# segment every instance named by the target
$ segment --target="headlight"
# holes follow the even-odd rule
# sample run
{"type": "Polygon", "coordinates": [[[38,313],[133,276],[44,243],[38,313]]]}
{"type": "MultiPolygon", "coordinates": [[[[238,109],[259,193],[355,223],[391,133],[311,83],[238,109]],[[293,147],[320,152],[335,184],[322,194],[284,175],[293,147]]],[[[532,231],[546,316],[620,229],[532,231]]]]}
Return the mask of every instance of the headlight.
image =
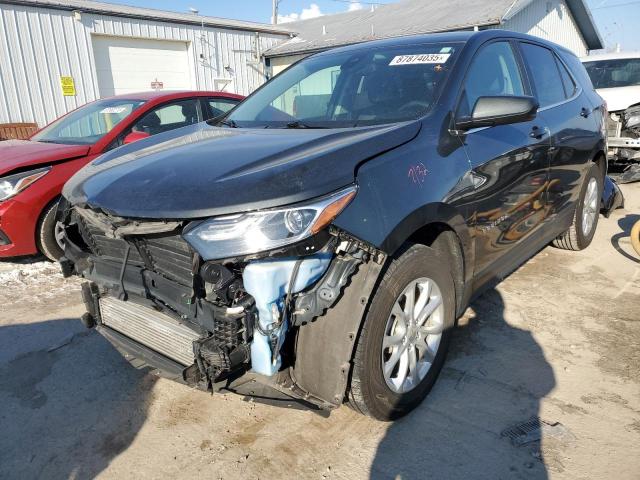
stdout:
{"type": "Polygon", "coordinates": [[[355,195],[357,187],[353,186],[309,203],[294,205],[290,207],[269,210],[250,212],[213,218],[197,224],[192,228],[186,227],[183,238],[206,260],[226,258],[253,254],[295,243],[316,234],[324,228],[345,208],[355,195]]]}
{"type": "Polygon", "coordinates": [[[14,196],[45,175],[51,170],[51,166],[12,175],[6,177],[0,178],[0,201],[8,199],[14,196]]]}

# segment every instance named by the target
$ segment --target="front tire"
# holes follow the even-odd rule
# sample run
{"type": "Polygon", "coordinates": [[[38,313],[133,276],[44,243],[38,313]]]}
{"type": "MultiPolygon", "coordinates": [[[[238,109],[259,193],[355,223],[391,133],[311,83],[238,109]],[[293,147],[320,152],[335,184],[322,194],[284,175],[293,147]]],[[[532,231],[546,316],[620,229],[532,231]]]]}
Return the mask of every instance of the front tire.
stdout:
{"type": "Polygon", "coordinates": [[[597,227],[599,216],[599,207],[601,199],[603,183],[600,169],[597,164],[593,163],[588,171],[583,184],[577,204],[572,224],[569,229],[553,240],[552,244],[556,247],[567,250],[579,251],[588,247],[592,241],[597,227]]]}
{"type": "Polygon", "coordinates": [[[53,201],[45,210],[39,225],[37,233],[38,250],[49,259],[54,262],[63,256],[63,249],[61,243],[57,240],[56,213],[58,205],[58,201],[53,201]]]}
{"type": "Polygon", "coordinates": [[[433,249],[422,245],[412,245],[391,261],[373,297],[358,341],[354,358],[349,396],[350,404],[355,410],[379,420],[393,420],[405,415],[418,406],[432,388],[443,365],[455,320],[455,290],[451,266],[443,262],[433,249]]]}

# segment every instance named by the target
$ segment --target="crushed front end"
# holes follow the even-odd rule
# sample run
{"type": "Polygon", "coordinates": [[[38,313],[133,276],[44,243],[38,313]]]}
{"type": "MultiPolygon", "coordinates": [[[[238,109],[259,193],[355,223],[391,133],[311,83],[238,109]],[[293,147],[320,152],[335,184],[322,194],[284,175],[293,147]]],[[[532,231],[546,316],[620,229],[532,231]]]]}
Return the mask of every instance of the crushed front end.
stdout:
{"type": "MultiPolygon", "coordinates": [[[[361,264],[380,259],[381,253],[328,225],[355,193],[355,187],[299,208],[273,210],[262,218],[245,214],[196,221],[127,219],[62,201],[58,213],[58,221],[63,226],[65,250],[61,263],[64,275],[78,275],[87,280],[81,288],[87,312],[82,319],[87,327],[96,327],[136,368],[151,367],[160,375],[209,391],[224,389],[241,392],[248,379],[269,387],[271,396],[284,395],[321,409],[336,407],[336,399],[327,401],[300,387],[289,373],[295,365],[295,343],[298,329],[324,313],[336,303],[348,281],[361,264]]],[[[255,384],[248,393],[256,392],[255,384]]]]}
{"type": "Polygon", "coordinates": [[[640,181],[640,105],[633,105],[622,111],[610,112],[607,122],[607,132],[608,140],[610,172],[614,174],[618,182],[625,183],[640,181]]]}

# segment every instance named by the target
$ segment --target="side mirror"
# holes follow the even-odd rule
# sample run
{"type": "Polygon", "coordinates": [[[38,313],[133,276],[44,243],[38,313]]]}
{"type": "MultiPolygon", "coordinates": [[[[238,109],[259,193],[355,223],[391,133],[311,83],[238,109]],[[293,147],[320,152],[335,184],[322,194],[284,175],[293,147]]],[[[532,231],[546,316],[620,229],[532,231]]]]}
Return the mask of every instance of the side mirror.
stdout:
{"type": "Polygon", "coordinates": [[[149,134],[145,132],[134,131],[130,133],[124,138],[123,144],[129,144],[150,137],[150,134],[149,134]]]}
{"type": "Polygon", "coordinates": [[[474,106],[470,117],[464,117],[456,121],[456,128],[460,130],[468,130],[472,128],[485,127],[523,122],[531,120],[535,118],[539,105],[535,98],[527,96],[487,96],[478,98],[474,106]]]}

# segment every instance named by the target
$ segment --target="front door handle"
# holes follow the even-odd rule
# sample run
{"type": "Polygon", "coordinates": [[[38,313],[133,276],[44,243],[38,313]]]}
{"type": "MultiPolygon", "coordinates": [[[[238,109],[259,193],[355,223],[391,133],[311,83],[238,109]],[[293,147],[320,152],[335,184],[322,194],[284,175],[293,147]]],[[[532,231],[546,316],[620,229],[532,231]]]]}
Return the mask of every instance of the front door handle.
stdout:
{"type": "Polygon", "coordinates": [[[531,138],[540,139],[545,135],[550,132],[548,128],[544,127],[542,128],[537,126],[533,126],[531,131],[529,135],[531,138]]]}

